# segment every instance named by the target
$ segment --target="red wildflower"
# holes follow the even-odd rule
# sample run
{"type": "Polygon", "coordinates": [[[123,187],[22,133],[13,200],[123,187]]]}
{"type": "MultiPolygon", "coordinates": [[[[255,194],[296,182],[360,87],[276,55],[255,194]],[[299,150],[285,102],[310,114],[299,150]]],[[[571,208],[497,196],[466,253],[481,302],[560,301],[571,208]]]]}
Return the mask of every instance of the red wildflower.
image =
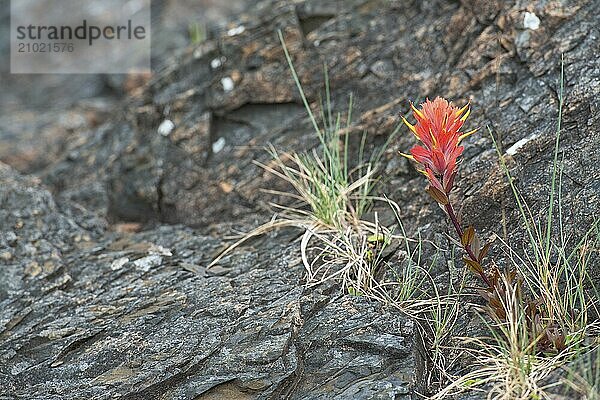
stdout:
{"type": "Polygon", "coordinates": [[[474,133],[476,129],[465,133],[459,132],[470,113],[469,104],[459,109],[443,98],[437,97],[433,102],[427,99],[418,111],[411,102],[412,113],[417,121],[414,126],[403,118],[404,122],[422,144],[414,146],[411,150],[411,155],[401,154],[420,164],[422,168],[420,172],[424,173],[428,178],[430,185],[444,194],[446,199],[452,188],[455,176],[457,159],[462,153],[464,148],[458,144],[466,137],[474,133]]]}

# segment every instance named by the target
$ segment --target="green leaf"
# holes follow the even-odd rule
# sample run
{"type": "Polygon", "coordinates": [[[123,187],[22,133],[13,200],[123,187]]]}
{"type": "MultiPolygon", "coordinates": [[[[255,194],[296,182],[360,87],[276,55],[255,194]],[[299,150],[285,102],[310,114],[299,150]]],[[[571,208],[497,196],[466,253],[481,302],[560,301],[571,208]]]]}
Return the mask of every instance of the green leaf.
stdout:
{"type": "Polygon", "coordinates": [[[374,234],[369,236],[368,235],[367,241],[368,243],[377,244],[389,244],[390,240],[385,235],[381,234],[374,234]]]}
{"type": "Polygon", "coordinates": [[[481,380],[479,379],[469,379],[465,381],[464,384],[465,387],[470,387],[478,384],[481,380]]]}

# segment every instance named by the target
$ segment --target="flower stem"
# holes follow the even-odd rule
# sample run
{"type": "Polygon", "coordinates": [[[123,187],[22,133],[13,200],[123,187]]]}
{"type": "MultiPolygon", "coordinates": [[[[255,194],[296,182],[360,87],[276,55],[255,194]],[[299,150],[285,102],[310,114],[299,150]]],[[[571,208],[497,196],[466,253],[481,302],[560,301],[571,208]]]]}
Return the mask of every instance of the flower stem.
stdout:
{"type": "MultiPolygon", "coordinates": [[[[463,230],[460,225],[457,218],[452,204],[449,202],[445,205],[445,209],[457,233],[462,246],[463,230]]],[[[468,255],[473,261],[477,261],[477,257],[475,255],[472,249],[470,244],[465,245],[467,246],[463,246],[464,250],[466,251],[468,255]]],[[[493,288],[491,283],[483,271],[479,273],[480,276],[489,288],[493,288]]]]}

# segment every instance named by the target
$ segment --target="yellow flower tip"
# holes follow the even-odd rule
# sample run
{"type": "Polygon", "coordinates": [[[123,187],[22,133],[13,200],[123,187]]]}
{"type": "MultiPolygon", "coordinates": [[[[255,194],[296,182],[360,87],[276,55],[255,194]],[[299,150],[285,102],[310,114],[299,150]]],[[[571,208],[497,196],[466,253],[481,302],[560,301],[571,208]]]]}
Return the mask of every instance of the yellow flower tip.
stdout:
{"type": "Polygon", "coordinates": [[[422,113],[422,112],[417,109],[412,102],[410,104],[411,108],[415,114],[416,115],[420,118],[423,119],[425,119],[425,117],[422,113]]]}
{"type": "Polygon", "coordinates": [[[438,142],[436,136],[433,132],[431,128],[430,127],[429,131],[432,141],[434,147],[436,147],[438,146],[438,142]]]}
{"type": "Polygon", "coordinates": [[[465,114],[459,119],[463,122],[467,119],[470,114],[471,110],[469,109],[471,108],[467,109],[465,114]]]}
{"type": "Polygon", "coordinates": [[[468,109],[470,105],[470,100],[466,105],[456,111],[456,117],[460,117],[460,115],[461,115],[468,109]]]}
{"type": "Polygon", "coordinates": [[[421,169],[417,169],[418,173],[419,172],[428,178],[429,178],[429,176],[425,170],[421,169]]]}
{"type": "Polygon", "coordinates": [[[459,142],[471,135],[478,131],[478,128],[477,128],[462,134],[464,135],[459,136],[458,141],[459,142]]]}
{"type": "Polygon", "coordinates": [[[417,135],[416,129],[414,125],[410,124],[403,116],[401,117],[404,123],[413,133],[413,134],[417,135]]]}
{"type": "Polygon", "coordinates": [[[408,159],[410,159],[414,161],[414,157],[412,155],[403,153],[401,152],[399,152],[400,155],[407,158],[408,159]]]}

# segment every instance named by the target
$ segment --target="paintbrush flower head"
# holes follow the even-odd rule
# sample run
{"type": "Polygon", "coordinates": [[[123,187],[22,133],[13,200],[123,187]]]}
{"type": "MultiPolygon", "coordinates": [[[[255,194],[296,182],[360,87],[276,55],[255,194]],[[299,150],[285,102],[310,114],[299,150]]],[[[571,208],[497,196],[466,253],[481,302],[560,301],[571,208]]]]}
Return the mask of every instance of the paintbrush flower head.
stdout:
{"type": "Polygon", "coordinates": [[[437,97],[432,101],[428,99],[417,109],[411,102],[411,106],[416,123],[413,125],[403,118],[404,122],[421,144],[415,146],[410,150],[410,154],[401,154],[415,161],[421,166],[419,170],[427,176],[431,186],[448,196],[451,191],[456,173],[457,160],[465,148],[459,145],[462,140],[477,130],[472,130],[465,133],[461,132],[464,123],[470,113],[469,103],[461,108],[456,107],[445,99],[437,97]]]}

